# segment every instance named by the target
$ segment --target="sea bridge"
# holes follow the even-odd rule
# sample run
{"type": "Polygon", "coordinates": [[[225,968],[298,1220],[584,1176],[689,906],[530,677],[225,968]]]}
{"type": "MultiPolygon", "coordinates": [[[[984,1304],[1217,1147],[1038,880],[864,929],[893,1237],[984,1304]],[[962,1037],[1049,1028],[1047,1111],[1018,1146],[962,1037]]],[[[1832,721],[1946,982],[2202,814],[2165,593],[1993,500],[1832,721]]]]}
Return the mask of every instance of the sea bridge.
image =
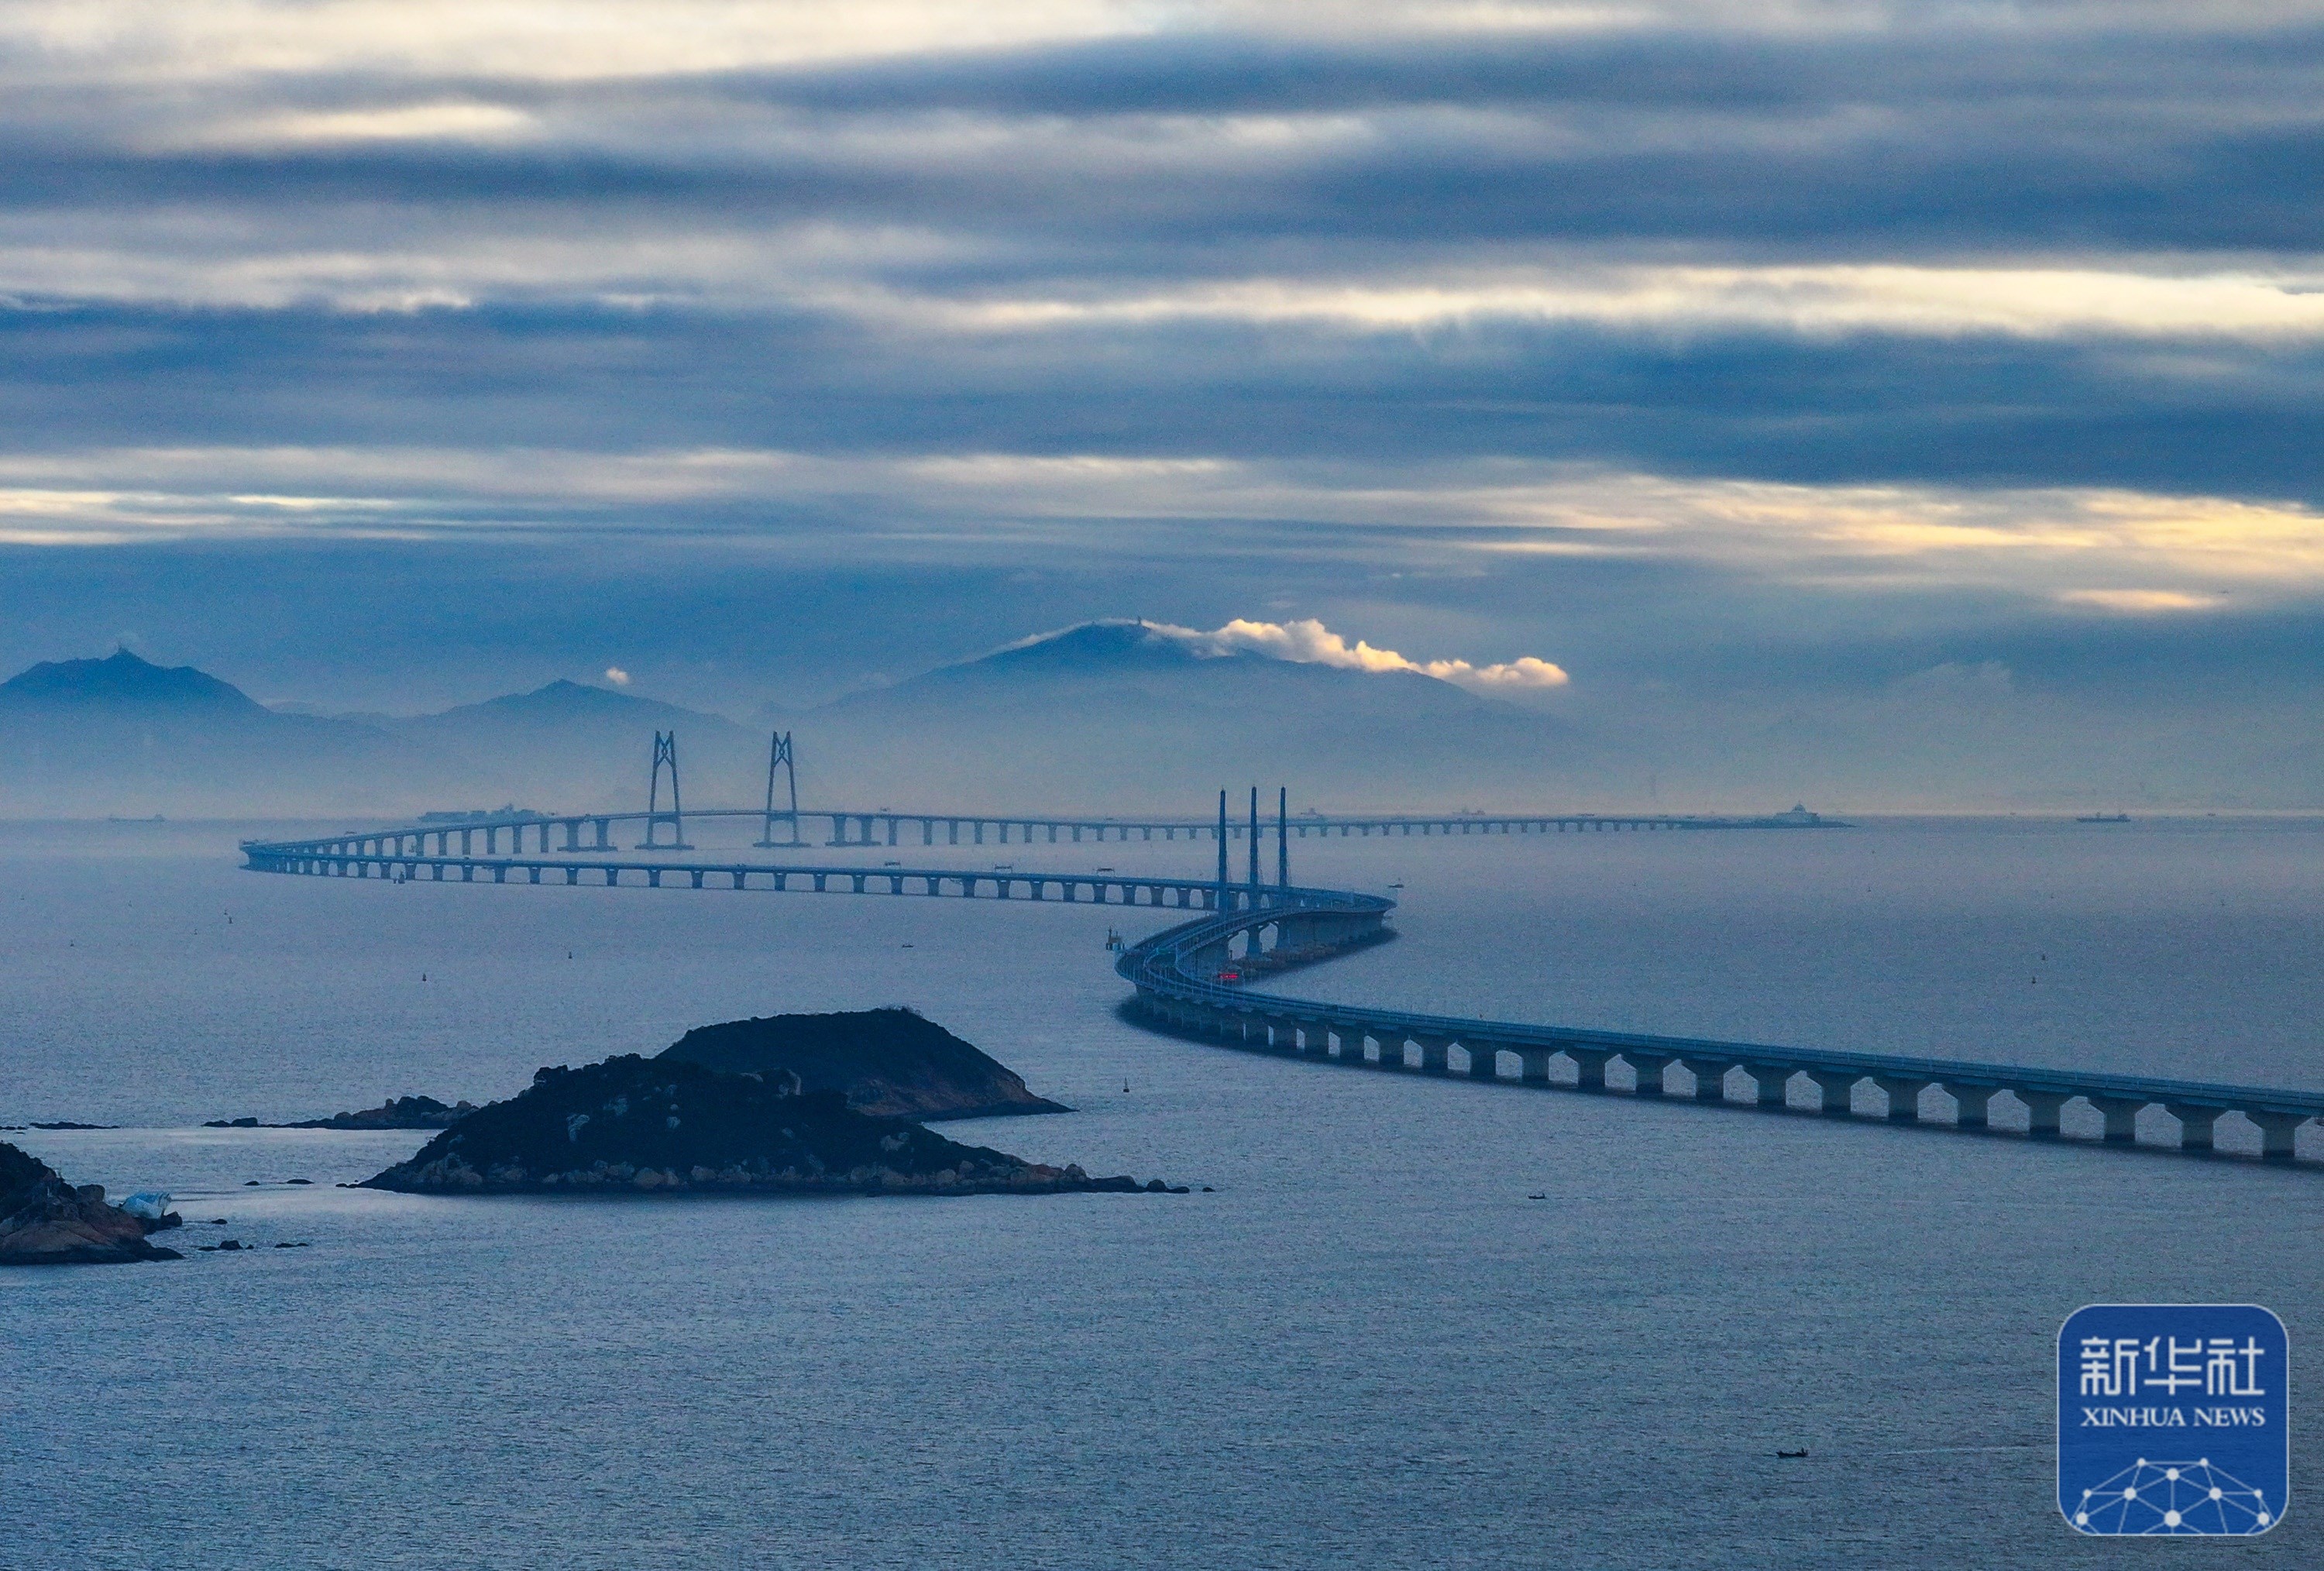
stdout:
{"type": "MultiPolygon", "coordinates": [[[[359,830],[299,843],[374,857],[494,855],[524,853],[529,842],[539,853],[579,855],[634,849],[682,849],[685,820],[755,819],[761,827],[758,847],[911,847],[1248,839],[1253,831],[1244,821],[1184,817],[1134,818],[900,810],[881,808],[778,810],[728,809],[565,814],[511,814],[359,830]],[[643,837],[627,848],[618,842],[632,828],[643,837]],[[662,826],[674,830],[668,843],[655,837],[662,826]]],[[[1796,809],[1761,818],[1600,814],[1513,814],[1298,815],[1283,828],[1291,838],[1388,836],[1421,836],[1725,829],[1845,827],[1838,821],[1796,809]]],[[[1262,824],[1257,832],[1263,837],[1277,827],[1262,824]]]]}
{"type": "MultiPolygon", "coordinates": [[[[930,845],[1019,844],[1035,828],[1101,839],[1157,829],[1216,841],[1216,876],[1198,879],[1125,873],[786,863],[735,855],[687,857],[682,822],[667,813],[530,815],[350,831],[309,839],[243,844],[251,871],[393,882],[590,884],[1055,901],[1199,912],[1127,948],[1116,968],[1135,990],[1135,1012],[1156,1028],[1244,1049],[1351,1067],[1454,1077],[1504,1086],[1666,1098],[1674,1067],[1694,1102],[1853,1119],[1860,1094],[1886,1122],[1995,1132],[1994,1108],[2015,1106],[2030,1139],[2065,1139],[2062,1114],[2077,1102],[2094,1110],[2105,1145],[2140,1144],[2140,1114],[2157,1109],[2172,1122],[2178,1150],[2212,1153],[2223,1119],[2248,1123],[2266,1160],[2294,1160],[2299,1129],[2324,1117],[2324,1093],[2089,1071],[1628,1033],[1366,1008],[1277,995],[1250,985],[1258,978],[1330,959],[1387,937],[1395,901],[1384,896],[1290,883],[1287,845],[1303,828],[1358,834],[1361,826],[1480,824],[1469,833],[1530,832],[1504,827],[1579,822],[1566,815],[1350,819],[1276,818],[1277,879],[1261,881],[1256,797],[1250,818],[1125,820],[1035,814],[974,817],[890,811],[799,814],[830,822],[833,846],[893,845],[861,835],[921,825],[930,845]],[[622,855],[611,826],[642,822],[650,856],[622,855]],[[1230,878],[1229,839],[1247,841],[1248,877],[1230,878]],[[1021,837],[980,842],[975,827],[1006,826],[1021,837]],[[1804,1081],[1806,1107],[1793,1100],[1804,1081]]],[[[1644,817],[1588,820],[1627,827],[1740,827],[1767,820],[1675,820],[1644,817]]],[[[776,813],[755,846],[798,845],[796,818],[776,813]]],[[[726,809],[685,817],[770,819],[761,809],[726,809]]]]}

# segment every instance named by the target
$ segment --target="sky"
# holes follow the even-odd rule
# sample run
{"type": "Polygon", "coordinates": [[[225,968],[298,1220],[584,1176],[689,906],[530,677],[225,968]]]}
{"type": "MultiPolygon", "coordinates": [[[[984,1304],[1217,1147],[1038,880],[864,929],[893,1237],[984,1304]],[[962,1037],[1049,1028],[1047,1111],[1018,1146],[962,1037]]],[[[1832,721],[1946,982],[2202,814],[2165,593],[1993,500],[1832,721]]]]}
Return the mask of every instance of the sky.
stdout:
{"type": "Polygon", "coordinates": [[[1426,670],[1525,671],[1497,694],[1670,752],[1681,738],[1894,760],[1900,739],[1947,738],[1914,800],[2076,792],[2075,761],[2117,755],[2172,773],[2172,799],[2258,800],[2236,777],[2266,758],[2297,797],[2324,637],[2324,4],[1261,3],[516,4],[478,0],[0,0],[0,653],[8,665],[129,646],[228,676],[264,700],[410,712],[575,676],[742,716],[803,707],[1092,616],[1143,616],[1288,652],[1362,645],[1426,670]]]}

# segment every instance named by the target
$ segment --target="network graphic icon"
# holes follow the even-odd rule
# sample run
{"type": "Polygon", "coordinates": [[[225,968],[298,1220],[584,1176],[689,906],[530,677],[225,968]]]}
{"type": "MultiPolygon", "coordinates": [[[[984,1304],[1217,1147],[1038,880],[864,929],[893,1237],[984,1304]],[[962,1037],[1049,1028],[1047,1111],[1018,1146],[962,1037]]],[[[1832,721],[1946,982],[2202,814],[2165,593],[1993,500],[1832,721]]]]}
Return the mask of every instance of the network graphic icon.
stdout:
{"type": "Polygon", "coordinates": [[[2271,1507],[2262,1491],[2247,1485],[2202,1457],[2190,1463],[2142,1459],[2083,1492],[2070,1520],[2078,1530],[2095,1535],[2162,1535],[2240,1536],[2262,1533],[2273,1524],[2281,1506],[2271,1507]]]}

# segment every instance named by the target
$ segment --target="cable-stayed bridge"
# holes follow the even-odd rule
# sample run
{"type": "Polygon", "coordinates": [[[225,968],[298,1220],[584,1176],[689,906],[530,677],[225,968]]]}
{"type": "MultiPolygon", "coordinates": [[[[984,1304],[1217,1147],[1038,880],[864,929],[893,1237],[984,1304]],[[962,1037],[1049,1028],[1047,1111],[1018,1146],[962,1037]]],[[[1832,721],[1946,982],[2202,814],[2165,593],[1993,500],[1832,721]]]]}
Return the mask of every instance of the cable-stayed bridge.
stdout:
{"type": "Polygon", "coordinates": [[[1135,990],[1134,1012],[1160,1030],[1314,1062],[1514,1086],[1665,1098],[1674,1067],[1694,1102],[1855,1118],[1859,1097],[1886,1121],[1981,1132],[2020,1125],[1992,1115],[2013,1104],[2029,1138],[2062,1140],[2066,1108],[2079,1101],[2096,1112],[2103,1144],[2140,1144],[2140,1118],[2186,1152],[2214,1152],[2222,1120],[2249,1124],[2265,1160],[2294,1160],[2300,1128],[2324,1117],[2324,1093],[2070,1069],[1612,1032],[1337,1004],[1260,992],[1259,978],[1329,959],[1387,937],[1394,901],[1380,895],[1292,883],[1287,848],[1302,831],[1347,834],[1414,824],[1422,833],[1531,833],[1525,826],[1589,824],[1623,828],[1737,827],[1798,821],[1526,815],[1334,818],[1278,813],[1272,826],[1260,823],[1254,792],[1249,818],[1188,818],[1121,819],[1050,815],[727,809],[683,818],[761,819],[761,837],[750,849],[803,847],[801,820],[829,825],[828,846],[897,846],[904,826],[918,826],[924,845],[1021,844],[1045,831],[1050,840],[1203,837],[1215,841],[1216,875],[1204,878],[1125,873],[821,863],[696,854],[675,812],[512,816],[354,830],[307,839],[243,844],[252,871],[382,881],[621,885],[1088,903],[1193,913],[1120,954],[1116,970],[1135,990]],[[1262,882],[1259,844],[1269,827],[1277,837],[1277,877],[1262,882]],[[613,826],[641,824],[646,839],[626,849],[614,843],[613,826]],[[1243,841],[1247,857],[1229,858],[1229,841],[1243,841]],[[1804,1108],[1793,1098],[1803,1081],[1811,1095],[1804,1108]],[[1008,831],[982,841],[977,827],[1008,831]]]}

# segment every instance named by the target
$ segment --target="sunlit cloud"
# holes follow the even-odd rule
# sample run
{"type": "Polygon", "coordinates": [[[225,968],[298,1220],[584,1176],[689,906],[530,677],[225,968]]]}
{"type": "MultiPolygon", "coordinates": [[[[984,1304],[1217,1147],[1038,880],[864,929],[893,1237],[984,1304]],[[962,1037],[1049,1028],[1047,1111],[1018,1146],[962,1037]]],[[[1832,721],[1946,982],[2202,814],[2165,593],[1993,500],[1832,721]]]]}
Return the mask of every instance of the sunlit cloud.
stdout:
{"type": "Polygon", "coordinates": [[[1156,630],[1202,652],[1215,654],[1255,652],[1276,659],[1375,673],[1414,672],[1476,689],[1514,691],[1552,689],[1567,686],[1571,679],[1558,665],[1532,656],[1480,666],[1463,659],[1412,660],[1393,650],[1377,648],[1360,638],[1352,643],[1315,618],[1277,623],[1237,618],[1210,632],[1157,624],[1156,630]]]}
{"type": "Polygon", "coordinates": [[[2090,269],[1824,266],[1591,268],[1551,278],[1350,282],[1262,279],[1104,299],[961,300],[868,297],[837,303],[863,314],[959,332],[1010,333],[1185,321],[1314,326],[1361,333],[1410,333],[1503,322],[1566,323],[1652,330],[1766,331],[1814,337],[1873,332],[1913,336],[2311,338],[2324,334],[2324,272],[2193,275],[2090,269]]]}
{"type": "Polygon", "coordinates": [[[2169,590],[2085,588],[2062,591],[2055,597],[2063,605],[2133,615],[2182,612],[2219,608],[2220,596],[2169,590]]]}
{"type": "Polygon", "coordinates": [[[282,113],[216,124],[176,141],[187,145],[248,146],[348,143],[409,141],[499,141],[531,130],[537,123],[531,115],[509,106],[485,103],[445,102],[402,105],[373,109],[282,113]]]}

